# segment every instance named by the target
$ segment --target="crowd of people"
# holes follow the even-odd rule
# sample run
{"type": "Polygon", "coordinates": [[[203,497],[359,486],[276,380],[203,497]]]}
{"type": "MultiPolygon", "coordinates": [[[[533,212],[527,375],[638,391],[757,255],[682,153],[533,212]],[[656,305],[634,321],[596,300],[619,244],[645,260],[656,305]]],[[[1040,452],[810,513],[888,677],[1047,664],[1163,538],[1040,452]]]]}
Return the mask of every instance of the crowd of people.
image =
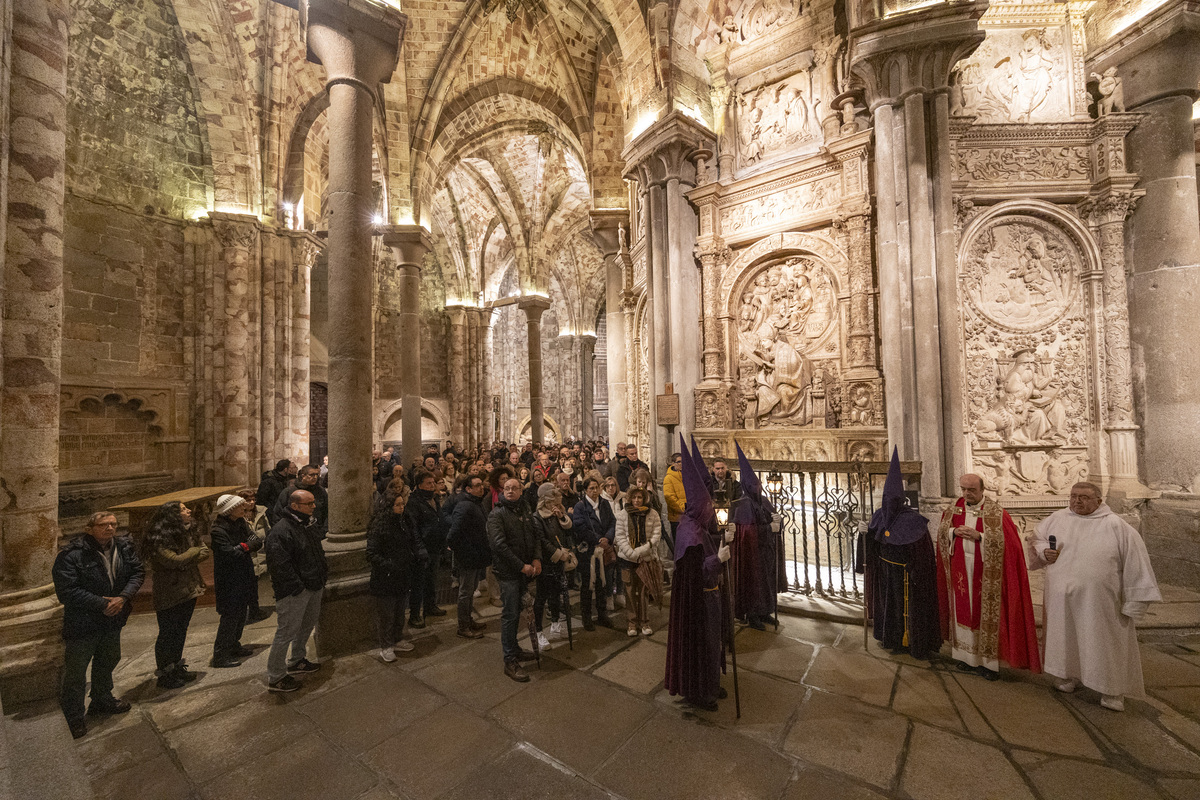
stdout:
{"type": "MultiPolygon", "coordinates": [[[[665,687],[697,707],[711,709],[727,694],[720,684],[735,619],[760,630],[777,617],[777,593],[786,586],[781,518],[739,447],[736,479],[722,458],[708,463],[683,440],[659,484],[634,445],[618,444],[612,459],[604,442],[462,448],[429,449],[406,467],[390,447],[373,453],[373,499],[366,544],[376,655],[386,663],[415,648],[407,631],[449,613],[439,602],[439,589],[450,583],[459,636],[472,641],[483,636],[474,601],[485,595],[500,610],[502,670],[516,682],[531,679],[522,665],[567,634],[574,591],[584,632],[615,625],[614,616],[622,611],[628,637],[653,635],[649,607],[671,590],[665,687]],[[530,650],[517,642],[521,617],[530,624],[530,650]],[[729,512],[728,521],[716,519],[718,505],[729,512]]],[[[889,649],[933,659],[947,640],[959,669],[997,680],[1001,664],[1040,672],[1043,662],[1033,618],[1027,568],[1047,569],[1044,665],[1063,692],[1082,684],[1103,693],[1103,706],[1120,711],[1125,696],[1143,691],[1134,626],[1159,595],[1141,537],[1102,503],[1099,487],[1084,482],[1073,487],[1069,507],[1049,516],[1024,547],[1008,514],[984,494],[983,479],[965,474],[959,498],[932,533],[930,521],[907,504],[895,454],[880,508],[860,533],[858,558],[876,639],[889,649]]],[[[302,466],[285,459],[264,473],[257,488],[219,496],[207,545],[189,507],[177,502],[161,505],[137,541],[117,534],[117,519],[110,511],[93,513],[84,532],[59,553],[52,572],[63,615],[65,651],[61,705],[74,737],[86,735],[86,714],[124,713],[131,706],[113,694],[112,673],[120,658],[120,633],[149,569],[158,630],[155,648],[157,686],[176,690],[197,679],[183,656],[190,620],[206,587],[199,565],[211,557],[218,624],[210,667],[237,667],[252,651],[241,644],[244,625],[270,615],[259,607],[255,556],[263,553],[275,600],[276,632],[267,659],[267,688],[273,692],[297,691],[304,675],[322,669],[305,649],[318,621],[329,573],[323,543],[328,529],[327,464],[302,466]],[[88,665],[91,669],[91,705],[84,709],[88,665]]]]}

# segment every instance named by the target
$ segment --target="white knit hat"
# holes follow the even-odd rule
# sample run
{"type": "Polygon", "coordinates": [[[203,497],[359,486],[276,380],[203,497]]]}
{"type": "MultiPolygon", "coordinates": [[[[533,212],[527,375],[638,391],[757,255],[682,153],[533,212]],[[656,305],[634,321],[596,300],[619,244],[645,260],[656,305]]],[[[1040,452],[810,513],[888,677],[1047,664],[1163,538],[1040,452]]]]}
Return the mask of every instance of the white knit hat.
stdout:
{"type": "Polygon", "coordinates": [[[237,509],[244,502],[243,498],[237,495],[229,494],[223,494],[218,499],[215,506],[216,513],[220,515],[225,515],[230,513],[237,509]]]}

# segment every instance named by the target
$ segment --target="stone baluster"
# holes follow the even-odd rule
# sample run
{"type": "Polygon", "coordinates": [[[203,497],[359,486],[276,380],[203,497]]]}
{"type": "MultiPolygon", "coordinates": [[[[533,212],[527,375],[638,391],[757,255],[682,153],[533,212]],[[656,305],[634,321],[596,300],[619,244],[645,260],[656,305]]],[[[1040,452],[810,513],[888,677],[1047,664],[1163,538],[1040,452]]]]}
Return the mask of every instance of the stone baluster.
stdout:
{"type": "Polygon", "coordinates": [[[13,5],[6,207],[0,208],[4,237],[0,262],[3,284],[0,360],[3,368],[0,395],[0,451],[4,459],[4,491],[0,506],[0,533],[3,557],[0,569],[0,691],[6,704],[54,694],[61,655],[59,611],[51,581],[51,568],[58,546],[59,407],[63,293],[63,210],[65,194],[66,78],[70,13],[68,0],[19,0],[13,5]]]}

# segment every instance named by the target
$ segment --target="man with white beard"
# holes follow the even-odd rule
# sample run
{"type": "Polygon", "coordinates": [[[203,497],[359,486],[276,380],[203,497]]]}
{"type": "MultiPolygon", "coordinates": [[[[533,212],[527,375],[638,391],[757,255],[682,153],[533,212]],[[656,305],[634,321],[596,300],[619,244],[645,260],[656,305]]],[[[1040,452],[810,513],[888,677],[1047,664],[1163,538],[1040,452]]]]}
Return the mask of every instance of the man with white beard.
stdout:
{"type": "Polygon", "coordinates": [[[1144,542],[1139,533],[1102,502],[1099,486],[1083,481],[1072,486],[1068,509],[1057,510],[1042,522],[1031,539],[1031,569],[1046,568],[1044,599],[1045,613],[1045,646],[1044,671],[1061,679],[1056,685],[1061,692],[1072,692],[1079,683],[1102,694],[1101,706],[1116,711],[1124,710],[1124,695],[1144,696],[1143,676],[1135,626],[1152,602],[1162,600],[1144,542]]]}

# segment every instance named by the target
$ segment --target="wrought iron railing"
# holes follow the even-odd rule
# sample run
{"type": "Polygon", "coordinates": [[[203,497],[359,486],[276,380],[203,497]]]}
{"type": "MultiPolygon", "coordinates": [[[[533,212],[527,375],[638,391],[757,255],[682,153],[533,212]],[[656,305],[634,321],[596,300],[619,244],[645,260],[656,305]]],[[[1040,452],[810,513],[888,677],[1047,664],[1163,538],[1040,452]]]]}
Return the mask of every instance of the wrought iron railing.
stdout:
{"type": "MultiPolygon", "coordinates": [[[[757,472],[766,492],[782,518],[782,533],[789,592],[854,599],[861,599],[861,577],[854,572],[859,522],[868,522],[881,502],[883,484],[889,468],[889,462],[819,462],[755,460],[750,462],[757,472]]],[[[908,490],[919,493],[922,462],[901,462],[908,490]]]]}

